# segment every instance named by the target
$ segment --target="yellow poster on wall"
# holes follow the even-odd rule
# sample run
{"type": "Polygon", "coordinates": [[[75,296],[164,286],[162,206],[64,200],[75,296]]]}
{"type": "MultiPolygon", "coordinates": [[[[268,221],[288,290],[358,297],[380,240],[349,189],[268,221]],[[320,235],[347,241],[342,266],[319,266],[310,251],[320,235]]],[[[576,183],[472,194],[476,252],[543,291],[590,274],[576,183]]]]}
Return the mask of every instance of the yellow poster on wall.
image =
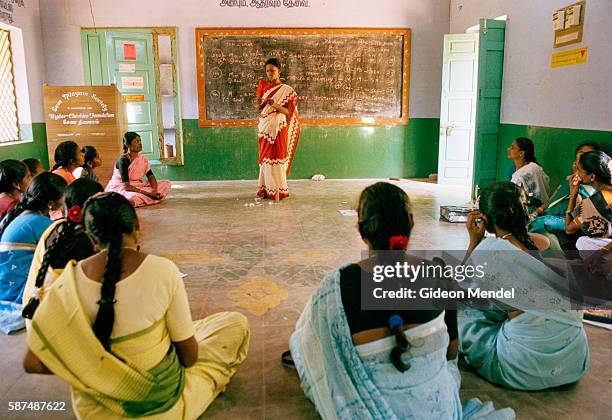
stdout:
{"type": "Polygon", "coordinates": [[[584,47],[576,49],[551,54],[551,68],[574,65],[579,64],[583,64],[587,62],[588,52],[588,47],[584,47]]]}

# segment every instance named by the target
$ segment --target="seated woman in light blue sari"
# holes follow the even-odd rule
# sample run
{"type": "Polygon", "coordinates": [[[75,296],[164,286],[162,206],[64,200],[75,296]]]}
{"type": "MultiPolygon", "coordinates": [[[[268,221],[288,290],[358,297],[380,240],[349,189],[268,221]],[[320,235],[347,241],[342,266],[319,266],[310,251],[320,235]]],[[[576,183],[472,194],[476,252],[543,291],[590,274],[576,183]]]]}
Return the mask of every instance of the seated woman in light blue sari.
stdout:
{"type": "Polygon", "coordinates": [[[505,288],[514,289],[517,295],[515,299],[498,299],[501,310],[470,309],[459,311],[458,319],[460,351],[468,362],[488,381],[514,389],[527,390],[539,390],[575,382],[585,373],[589,360],[588,342],[582,323],[582,311],[573,309],[569,296],[569,282],[550,268],[538,256],[536,247],[527,233],[526,224],[528,218],[525,193],[520,187],[508,182],[500,182],[489,186],[481,192],[479,204],[480,210],[469,215],[467,227],[470,237],[470,243],[466,258],[470,265],[486,264],[486,275],[480,284],[467,284],[461,283],[461,287],[484,287],[490,290],[505,288]],[[485,230],[496,235],[485,238],[485,230]]]}
{"type": "MultiPolygon", "coordinates": [[[[423,310],[361,310],[361,272],[369,272],[371,262],[390,255],[389,250],[405,250],[413,224],[409,198],[403,190],[389,183],[377,183],[365,189],[360,197],[358,209],[360,234],[370,249],[370,258],[355,264],[346,265],[328,274],[307,304],[290,339],[291,354],[301,380],[301,385],[307,397],[313,401],[319,414],[325,419],[363,419],[438,418],[442,419],[481,418],[514,419],[514,412],[510,409],[495,411],[491,403],[485,404],[474,398],[462,406],[459,396],[460,376],[456,362],[456,311],[446,311],[427,308],[423,310]]],[[[401,259],[415,265],[430,262],[400,252],[401,259]]]]}
{"type": "Polygon", "coordinates": [[[22,309],[22,298],[29,270],[38,241],[43,233],[53,223],[48,216],[49,212],[60,209],[63,202],[63,194],[67,184],[63,178],[55,174],[46,172],[38,175],[31,181],[23,197],[22,201],[9,211],[0,224],[0,331],[8,334],[24,327],[25,323],[21,315],[22,309]]]}

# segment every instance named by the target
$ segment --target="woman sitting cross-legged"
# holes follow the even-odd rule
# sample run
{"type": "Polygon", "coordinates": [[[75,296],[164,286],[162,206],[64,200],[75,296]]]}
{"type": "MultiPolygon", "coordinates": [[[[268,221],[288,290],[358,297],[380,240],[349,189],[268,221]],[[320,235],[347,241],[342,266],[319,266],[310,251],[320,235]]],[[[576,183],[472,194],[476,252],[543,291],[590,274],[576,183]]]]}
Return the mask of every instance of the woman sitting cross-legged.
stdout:
{"type": "MultiPolygon", "coordinates": [[[[515,417],[511,408],[495,412],[491,404],[482,404],[477,399],[471,400],[462,407],[459,396],[460,377],[456,362],[456,311],[445,311],[437,309],[415,310],[361,310],[361,274],[370,272],[372,260],[386,260],[390,250],[405,250],[413,225],[413,218],[409,199],[405,192],[396,186],[381,182],[366,188],[361,194],[358,208],[359,232],[370,250],[370,257],[357,263],[344,266],[328,274],[307,304],[290,339],[291,354],[298,371],[304,392],[314,403],[320,415],[325,419],[361,419],[434,418],[455,419],[496,415],[498,419],[515,417]]],[[[399,252],[400,256],[412,265],[431,264],[427,261],[399,252]]]]}
{"type": "Polygon", "coordinates": [[[134,209],[125,197],[113,192],[98,194],[89,199],[84,206],[83,218],[86,229],[102,251],[80,262],[70,262],[48,291],[33,315],[28,335],[28,351],[23,363],[27,373],[54,373],[71,385],[73,408],[78,418],[93,418],[152,417],[156,419],[194,419],[199,417],[226,386],[247,353],[250,333],[247,320],[242,314],[228,312],[215,314],[194,323],[191,318],[186,292],[177,267],[170,260],[140,252],[137,243],[138,223],[134,209]]]}
{"type": "Polygon", "coordinates": [[[142,141],[140,136],[134,132],[126,132],[124,135],[124,148],[125,154],[118,159],[115,165],[113,175],[106,187],[106,191],[112,191],[117,192],[126,197],[134,207],[140,207],[159,203],[169,192],[171,188],[171,182],[166,180],[158,181],[152,171],[148,159],[140,153],[142,150],[142,141]],[[147,182],[142,182],[145,175],[147,178],[147,182]]]}
{"type": "Polygon", "coordinates": [[[458,312],[459,351],[472,366],[488,381],[514,389],[527,390],[538,390],[567,384],[579,380],[586,371],[589,360],[589,350],[587,338],[582,323],[582,310],[574,310],[567,281],[549,267],[538,254],[536,246],[527,232],[526,225],[528,218],[525,193],[521,188],[509,182],[501,182],[490,185],[481,192],[479,203],[479,211],[470,213],[467,226],[471,242],[465,257],[470,266],[485,266],[485,276],[480,283],[461,282],[461,288],[496,290],[515,290],[515,299],[498,299],[492,309],[470,308],[458,312]],[[495,237],[484,237],[486,231],[495,234],[495,237]]]}
{"type": "MultiPolygon", "coordinates": [[[[70,260],[80,261],[96,253],[93,243],[85,231],[82,221],[82,209],[86,200],[95,194],[103,191],[103,187],[99,183],[86,178],[78,178],[65,189],[64,196],[64,206],[65,218],[57,220],[42,234],[33,257],[23,295],[23,303],[24,307],[23,316],[29,320],[43,297],[45,288],[49,287],[59,275],[70,260]]],[[[29,327],[27,321],[25,326],[29,327]]]]}
{"type": "Polygon", "coordinates": [[[46,172],[33,178],[25,192],[21,202],[16,205],[6,216],[0,225],[0,331],[7,333],[20,329],[24,327],[24,321],[21,315],[22,309],[22,298],[30,266],[36,246],[42,234],[53,223],[47,215],[52,211],[60,209],[62,205],[64,191],[66,187],[66,181],[58,175],[46,172]]]}

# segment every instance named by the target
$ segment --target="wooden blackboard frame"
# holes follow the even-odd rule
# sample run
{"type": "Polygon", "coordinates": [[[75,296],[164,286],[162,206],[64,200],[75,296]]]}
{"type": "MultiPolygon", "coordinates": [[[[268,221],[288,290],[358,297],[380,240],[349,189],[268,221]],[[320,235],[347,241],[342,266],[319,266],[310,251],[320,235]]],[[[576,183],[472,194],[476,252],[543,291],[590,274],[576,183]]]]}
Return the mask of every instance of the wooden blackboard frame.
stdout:
{"type": "Polygon", "coordinates": [[[205,63],[203,51],[203,36],[238,35],[250,35],[254,36],[271,35],[319,35],[323,34],[344,35],[369,35],[373,36],[392,35],[403,35],[403,61],[401,107],[401,117],[395,118],[300,118],[300,123],[308,125],[360,125],[364,126],[379,125],[404,125],[408,123],[410,72],[411,29],[407,28],[225,28],[211,27],[211,28],[195,28],[196,66],[198,101],[198,121],[200,127],[252,126],[257,124],[257,119],[235,120],[214,120],[208,119],[206,113],[205,76],[205,63]]]}

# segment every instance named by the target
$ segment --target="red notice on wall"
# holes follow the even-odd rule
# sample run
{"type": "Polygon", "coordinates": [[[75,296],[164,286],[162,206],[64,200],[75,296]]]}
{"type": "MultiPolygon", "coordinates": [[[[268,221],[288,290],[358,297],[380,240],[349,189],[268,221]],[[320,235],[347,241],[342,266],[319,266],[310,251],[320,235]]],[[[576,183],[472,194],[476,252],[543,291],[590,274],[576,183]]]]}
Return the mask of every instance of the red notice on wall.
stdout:
{"type": "Polygon", "coordinates": [[[125,43],[127,44],[123,44],[124,54],[124,60],[136,60],[136,45],[134,44],[129,44],[125,43]]]}

